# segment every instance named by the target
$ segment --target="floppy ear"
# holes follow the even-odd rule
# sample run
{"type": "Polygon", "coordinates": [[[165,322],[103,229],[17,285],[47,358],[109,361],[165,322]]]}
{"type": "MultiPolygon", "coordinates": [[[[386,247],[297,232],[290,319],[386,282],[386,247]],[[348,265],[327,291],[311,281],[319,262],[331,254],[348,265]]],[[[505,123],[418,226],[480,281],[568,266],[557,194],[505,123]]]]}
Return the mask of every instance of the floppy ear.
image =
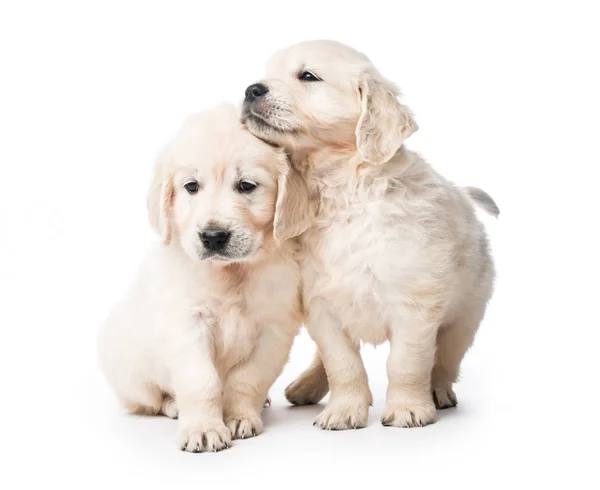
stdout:
{"type": "Polygon", "coordinates": [[[297,236],[304,232],[310,225],[314,216],[313,207],[305,181],[297,171],[293,168],[291,164],[286,161],[280,166],[278,178],[278,191],[275,210],[274,223],[274,238],[278,244],[297,236]]]}
{"type": "Polygon", "coordinates": [[[154,230],[158,232],[166,246],[170,244],[172,235],[172,228],[170,215],[174,197],[174,190],[172,178],[165,170],[165,163],[160,159],[156,166],[153,179],[147,198],[147,207],[149,215],[150,223],[154,230]]]}
{"type": "Polygon", "coordinates": [[[358,152],[365,161],[374,164],[381,164],[391,159],[400,147],[405,139],[415,132],[418,128],[409,109],[401,104],[397,99],[398,91],[391,83],[383,79],[380,75],[365,72],[360,75],[359,84],[359,90],[362,108],[362,113],[356,129],[356,137],[358,152]]]}

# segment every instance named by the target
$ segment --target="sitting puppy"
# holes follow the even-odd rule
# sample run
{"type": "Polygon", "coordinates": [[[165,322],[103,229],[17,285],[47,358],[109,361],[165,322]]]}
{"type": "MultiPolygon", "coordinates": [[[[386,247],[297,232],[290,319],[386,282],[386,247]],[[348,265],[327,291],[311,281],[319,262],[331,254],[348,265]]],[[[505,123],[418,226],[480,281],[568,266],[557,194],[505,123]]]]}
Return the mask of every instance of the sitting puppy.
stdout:
{"type": "Polygon", "coordinates": [[[424,426],[434,421],[436,410],[457,404],[452,385],[457,379],[462,358],[473,341],[492,291],[494,268],[483,226],[476,218],[472,198],[494,213],[498,211],[490,197],[479,189],[460,189],[445,179],[417,154],[406,149],[402,142],[418,129],[409,110],[397,101],[397,90],[378,73],[366,56],[337,42],[315,41],[298,44],[276,54],[268,64],[266,80],[247,87],[242,119],[251,132],[265,140],[285,148],[308,184],[310,196],[317,201],[315,222],[303,237],[306,250],[302,261],[304,303],[307,310],[307,328],[320,351],[311,367],[285,391],[293,404],[315,404],[331,389],[331,399],[314,423],[323,429],[348,429],[366,426],[372,399],[359,349],[361,340],[375,344],[388,340],[392,343],[387,365],[389,384],[382,424],[400,427],[424,426]]]}
{"type": "Polygon", "coordinates": [[[292,171],[283,153],[249,134],[239,121],[239,114],[233,106],[224,106],[189,119],[160,158],[147,201],[152,225],[163,237],[163,244],[149,255],[133,289],[112,314],[103,329],[100,338],[100,357],[104,371],[122,403],[132,413],[166,415],[178,419],[181,449],[192,452],[216,451],[229,447],[232,438],[245,438],[260,434],[262,427],[260,415],[270,387],[282,370],[302,320],[299,268],[294,258],[294,242],[288,240],[307,227],[297,217],[308,215],[306,189],[301,178],[292,171]]]}

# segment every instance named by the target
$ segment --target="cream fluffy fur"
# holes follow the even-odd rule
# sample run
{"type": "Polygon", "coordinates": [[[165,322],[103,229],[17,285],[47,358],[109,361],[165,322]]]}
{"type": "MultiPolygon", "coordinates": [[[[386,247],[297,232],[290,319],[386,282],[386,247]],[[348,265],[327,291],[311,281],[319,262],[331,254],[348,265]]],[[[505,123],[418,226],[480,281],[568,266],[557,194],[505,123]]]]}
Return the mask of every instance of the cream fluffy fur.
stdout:
{"type": "Polygon", "coordinates": [[[303,174],[315,205],[314,223],[303,237],[306,252],[302,264],[304,302],[308,313],[307,328],[320,350],[312,365],[286,392],[288,399],[295,404],[317,403],[331,387],[330,401],[314,423],[323,429],[346,429],[366,426],[372,398],[359,350],[360,340],[375,344],[389,340],[392,348],[387,362],[388,384],[386,408],[381,418],[383,424],[400,427],[422,426],[434,422],[436,410],[457,404],[453,388],[463,356],[472,343],[492,291],[494,268],[483,226],[477,219],[470,196],[492,212],[497,210],[490,197],[478,189],[462,190],[438,174],[426,161],[401,145],[418,128],[409,110],[397,101],[397,90],[379,74],[365,55],[336,42],[317,41],[298,44],[275,55],[269,63],[265,83],[269,92],[244,103],[243,120],[254,134],[289,151],[294,166],[303,174]],[[316,79],[302,80],[308,70],[316,79]]]}
{"type": "Polygon", "coordinates": [[[249,134],[239,122],[239,114],[232,105],[190,118],[160,158],[148,200],[151,221],[165,241],[148,257],[133,288],[112,314],[103,328],[100,339],[100,358],[105,373],[123,404],[131,412],[179,417],[179,436],[182,449],[193,452],[219,450],[229,446],[232,438],[244,438],[259,434],[262,429],[260,414],[270,386],[281,372],[302,319],[299,267],[294,257],[294,242],[286,240],[306,228],[301,221],[285,218],[308,215],[306,191],[302,181],[289,166],[284,154],[249,134]],[[232,231],[230,257],[206,258],[199,232],[215,226],[232,231]],[[254,192],[243,194],[236,188],[241,179],[258,184],[254,192]],[[193,196],[183,186],[190,181],[198,182],[200,188],[193,196]]]}

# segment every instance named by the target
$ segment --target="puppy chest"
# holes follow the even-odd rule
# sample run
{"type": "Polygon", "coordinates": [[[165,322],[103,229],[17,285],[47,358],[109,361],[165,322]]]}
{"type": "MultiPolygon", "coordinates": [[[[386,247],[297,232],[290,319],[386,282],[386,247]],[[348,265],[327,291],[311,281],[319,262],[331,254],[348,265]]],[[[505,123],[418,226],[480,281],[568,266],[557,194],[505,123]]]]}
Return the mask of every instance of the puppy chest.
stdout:
{"type": "Polygon", "coordinates": [[[251,355],[260,333],[259,326],[254,318],[240,305],[231,305],[227,310],[223,310],[218,321],[215,338],[215,348],[217,357],[223,365],[227,366],[227,369],[236,364],[245,360],[251,355]]]}
{"type": "Polygon", "coordinates": [[[226,372],[235,365],[248,359],[256,348],[263,333],[269,329],[281,330],[286,336],[289,331],[299,328],[301,322],[299,302],[299,283],[295,281],[289,275],[275,275],[269,277],[264,281],[254,281],[245,288],[244,293],[234,299],[226,299],[219,305],[216,326],[215,344],[217,355],[226,372]]]}
{"type": "Polygon", "coordinates": [[[346,222],[334,221],[316,238],[310,238],[319,245],[312,248],[303,268],[305,301],[310,310],[313,298],[327,298],[328,307],[352,337],[376,344],[387,340],[388,327],[391,321],[390,308],[404,301],[410,295],[411,283],[409,279],[414,273],[416,263],[410,259],[411,253],[405,254],[399,239],[400,233],[396,234],[394,228],[388,229],[363,222],[358,220],[346,222]]]}

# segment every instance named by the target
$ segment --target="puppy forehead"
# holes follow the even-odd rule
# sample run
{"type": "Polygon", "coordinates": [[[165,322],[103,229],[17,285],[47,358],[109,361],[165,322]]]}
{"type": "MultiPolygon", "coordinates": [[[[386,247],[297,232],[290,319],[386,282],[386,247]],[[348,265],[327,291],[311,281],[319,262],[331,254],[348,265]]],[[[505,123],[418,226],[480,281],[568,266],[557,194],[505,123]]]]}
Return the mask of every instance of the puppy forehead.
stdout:
{"type": "Polygon", "coordinates": [[[178,134],[171,146],[172,157],[175,166],[182,170],[194,171],[198,173],[207,174],[212,173],[221,178],[237,171],[249,172],[254,168],[274,172],[281,157],[278,151],[249,133],[239,121],[237,112],[226,114],[217,112],[215,117],[210,118],[211,112],[190,118],[178,134]]]}
{"type": "Polygon", "coordinates": [[[303,67],[307,69],[328,69],[349,70],[356,65],[370,64],[370,61],[366,55],[350,47],[336,41],[317,41],[307,41],[296,44],[275,53],[271,58],[267,64],[267,73],[273,73],[283,71],[297,70],[303,67]]]}

